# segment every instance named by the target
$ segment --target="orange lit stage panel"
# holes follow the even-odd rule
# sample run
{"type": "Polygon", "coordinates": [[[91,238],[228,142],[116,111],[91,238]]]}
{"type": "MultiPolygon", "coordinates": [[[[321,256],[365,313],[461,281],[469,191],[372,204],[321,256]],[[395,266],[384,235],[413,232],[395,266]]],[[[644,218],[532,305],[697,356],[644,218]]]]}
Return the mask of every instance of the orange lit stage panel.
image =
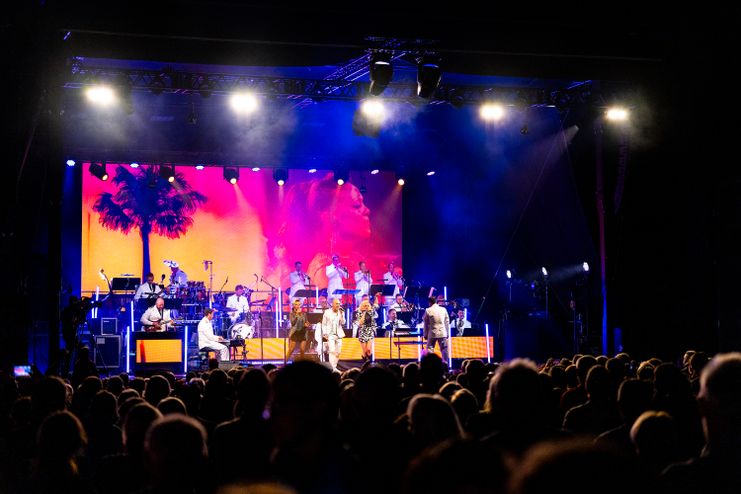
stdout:
{"type": "Polygon", "coordinates": [[[182,339],[140,339],[136,341],[136,364],[167,363],[182,362],[183,354],[183,346],[182,339]]]}

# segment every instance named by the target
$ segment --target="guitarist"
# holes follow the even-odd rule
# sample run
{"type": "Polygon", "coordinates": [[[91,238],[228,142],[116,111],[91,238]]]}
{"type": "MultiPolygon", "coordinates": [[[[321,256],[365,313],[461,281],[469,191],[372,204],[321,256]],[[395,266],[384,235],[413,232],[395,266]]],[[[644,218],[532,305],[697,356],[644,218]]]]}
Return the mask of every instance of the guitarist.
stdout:
{"type": "Polygon", "coordinates": [[[156,300],[155,305],[146,310],[140,319],[142,325],[142,329],[149,332],[156,331],[165,331],[174,329],[174,325],[171,314],[169,309],[164,309],[165,301],[161,297],[156,300]]]}

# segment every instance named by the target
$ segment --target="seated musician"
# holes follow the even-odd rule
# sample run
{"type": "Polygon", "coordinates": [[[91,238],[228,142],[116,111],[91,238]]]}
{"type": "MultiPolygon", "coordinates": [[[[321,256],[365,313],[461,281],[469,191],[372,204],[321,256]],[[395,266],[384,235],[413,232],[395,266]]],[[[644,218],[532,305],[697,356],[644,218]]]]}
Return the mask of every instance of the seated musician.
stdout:
{"type": "Polygon", "coordinates": [[[398,312],[402,311],[406,312],[412,309],[412,305],[403,298],[403,295],[397,294],[394,302],[389,308],[389,310],[393,309],[398,312]]]}
{"type": "Polygon", "coordinates": [[[393,308],[389,310],[387,316],[387,320],[382,326],[382,330],[378,336],[392,336],[392,332],[398,330],[408,331],[410,328],[404,321],[397,318],[397,311],[393,308]]]}
{"type": "Polygon", "coordinates": [[[174,329],[174,325],[170,309],[164,309],[165,301],[161,297],[156,300],[155,304],[144,312],[140,319],[142,326],[142,330],[149,331],[165,331],[174,329]]]}
{"type": "Polygon", "coordinates": [[[223,344],[229,341],[215,335],[213,330],[212,321],[214,314],[214,309],[208,308],[204,308],[204,316],[198,324],[198,342],[199,350],[209,350],[219,352],[219,361],[224,361],[229,360],[229,348],[223,344]]]}
{"type": "Polygon", "coordinates": [[[232,324],[233,324],[242,319],[250,310],[249,296],[245,295],[245,290],[243,285],[239,284],[235,286],[235,293],[227,298],[226,306],[230,309],[235,309],[229,314],[232,324]]]}
{"type": "Polygon", "coordinates": [[[134,296],[134,300],[145,299],[150,299],[156,297],[162,290],[161,286],[154,283],[154,274],[150,272],[146,276],[146,281],[140,284],[136,291],[134,296]]]}

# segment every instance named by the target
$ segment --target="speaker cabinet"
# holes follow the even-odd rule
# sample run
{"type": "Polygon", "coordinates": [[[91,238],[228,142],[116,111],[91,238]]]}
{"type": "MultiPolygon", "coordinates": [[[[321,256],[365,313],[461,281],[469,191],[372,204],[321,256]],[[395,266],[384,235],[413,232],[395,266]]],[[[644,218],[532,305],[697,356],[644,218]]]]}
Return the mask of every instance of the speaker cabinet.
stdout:
{"type": "Polygon", "coordinates": [[[97,367],[109,369],[114,368],[119,368],[121,364],[121,337],[118,335],[101,335],[94,337],[95,344],[94,347],[94,360],[97,367]]]}

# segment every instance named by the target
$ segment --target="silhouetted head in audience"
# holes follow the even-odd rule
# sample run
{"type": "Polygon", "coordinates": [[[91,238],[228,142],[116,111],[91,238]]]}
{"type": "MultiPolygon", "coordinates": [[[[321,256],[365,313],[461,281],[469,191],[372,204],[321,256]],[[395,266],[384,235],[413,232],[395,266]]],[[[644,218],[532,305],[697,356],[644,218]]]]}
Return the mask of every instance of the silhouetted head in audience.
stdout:
{"type": "Polygon", "coordinates": [[[709,356],[704,352],[697,352],[690,358],[689,365],[690,376],[694,379],[699,378],[703,370],[710,360],[709,356]]]}
{"type": "Polygon", "coordinates": [[[642,362],[639,366],[637,370],[637,378],[647,381],[653,381],[654,377],[654,366],[647,362],[642,362]]]}
{"type": "Polygon", "coordinates": [[[123,443],[126,454],[134,458],[143,458],[145,440],[147,431],[153,422],[163,416],[156,408],[143,401],[137,404],[128,411],[123,427],[123,443]]]}
{"type": "Polygon", "coordinates": [[[118,421],[118,410],[116,397],[110,391],[101,390],[96,394],[91,403],[90,410],[90,416],[92,420],[99,423],[114,424],[118,421]]]}
{"type": "Polygon", "coordinates": [[[170,395],[171,390],[169,382],[166,378],[160,375],[152,375],[146,383],[146,388],[143,395],[144,398],[147,402],[156,407],[160,401],[170,395]]]}
{"type": "Polygon", "coordinates": [[[602,402],[610,400],[612,397],[612,383],[609,373],[605,367],[599,366],[594,366],[588,372],[586,380],[586,390],[590,400],[596,402],[602,402]]]}
{"type": "Polygon", "coordinates": [[[653,395],[653,388],[649,382],[637,379],[629,379],[622,382],[618,391],[618,406],[624,423],[629,427],[633,424],[638,417],[650,407],[653,395]]]}
{"type": "Polygon", "coordinates": [[[146,434],[145,445],[146,456],[151,477],[155,486],[159,485],[173,486],[173,492],[177,489],[188,489],[199,485],[203,480],[207,461],[206,432],[203,426],[197,420],[181,415],[170,415],[158,419],[153,422],[146,434]]]}
{"type": "Polygon", "coordinates": [[[216,494],[299,494],[293,489],[284,485],[276,483],[249,483],[247,484],[232,484],[223,486],[216,491],[216,494]]]}
{"type": "Polygon", "coordinates": [[[437,395],[423,394],[417,394],[410,400],[407,411],[410,432],[420,445],[427,447],[437,444],[445,440],[462,437],[462,430],[458,418],[450,404],[443,398],[437,395]]]}
{"type": "Polygon", "coordinates": [[[459,383],[454,381],[450,381],[442,385],[438,393],[450,403],[452,397],[454,393],[463,388],[459,383]]]}
{"type": "Polygon", "coordinates": [[[480,408],[476,396],[470,391],[466,389],[460,389],[453,394],[450,401],[451,405],[456,413],[462,426],[465,426],[471,416],[477,413],[480,408]]]}
{"type": "Polygon", "coordinates": [[[47,475],[51,478],[58,476],[60,481],[77,473],[77,467],[76,456],[81,454],[87,443],[87,438],[80,420],[71,413],[66,411],[59,411],[51,414],[42,422],[37,434],[37,468],[43,475],[47,475]]]}
{"type": "Polygon", "coordinates": [[[67,389],[64,382],[59,377],[45,377],[38,382],[32,394],[32,402],[33,416],[34,420],[37,424],[52,412],[65,410],[67,405],[66,398],[67,389]]]}
{"type": "Polygon", "coordinates": [[[171,396],[161,400],[157,405],[157,409],[164,415],[178,414],[183,415],[187,415],[187,410],[185,405],[182,400],[176,397],[171,396]]]}
{"type": "Polygon", "coordinates": [[[372,421],[379,425],[386,425],[391,423],[395,418],[394,414],[400,398],[400,390],[397,378],[388,370],[381,367],[370,367],[363,372],[356,378],[353,394],[353,399],[359,417],[363,420],[372,421]]]}
{"type": "Polygon", "coordinates": [[[339,410],[339,395],[338,384],[331,371],[322,365],[309,361],[299,361],[278,370],[273,382],[273,397],[270,418],[275,441],[279,446],[287,444],[300,444],[310,438],[321,439],[326,437],[333,431],[339,410]]]}
{"type": "Polygon", "coordinates": [[[682,363],[683,367],[687,367],[688,366],[690,362],[692,357],[696,352],[695,350],[687,350],[684,354],[682,359],[682,363]]]}
{"type": "Polygon", "coordinates": [[[138,392],[140,396],[143,396],[144,394],[145,389],[146,385],[146,381],[141,377],[135,377],[134,379],[130,381],[129,388],[134,389],[138,392]]]}
{"type": "Polygon", "coordinates": [[[564,375],[567,388],[571,389],[576,388],[579,384],[578,372],[576,366],[572,364],[565,368],[564,375]]]}
{"type": "Polygon", "coordinates": [[[237,386],[237,399],[234,410],[235,416],[241,416],[253,419],[258,419],[262,417],[266,407],[270,394],[270,385],[267,375],[262,369],[256,368],[250,368],[243,372],[237,386]]]}
{"type": "Polygon", "coordinates": [[[741,353],[736,352],[716,355],[705,367],[700,377],[700,391],[698,398],[703,419],[706,440],[712,451],[726,447],[732,448],[741,439],[741,353]]]}
{"type": "Polygon", "coordinates": [[[566,385],[566,377],[565,368],[560,365],[557,365],[550,368],[548,372],[552,380],[553,387],[558,389],[565,390],[567,386],[566,385]]]}
{"type": "Polygon", "coordinates": [[[143,403],[147,403],[144,399],[140,397],[133,397],[123,402],[118,408],[119,422],[121,424],[125,423],[127,415],[131,409],[137,405],[143,403]]]}
{"type": "Polygon", "coordinates": [[[124,390],[118,395],[117,401],[119,406],[127,400],[131,398],[138,397],[140,397],[140,395],[136,390],[129,388],[128,388],[124,390]]]}
{"type": "Polygon", "coordinates": [[[124,384],[122,378],[119,376],[110,376],[106,381],[105,385],[105,389],[112,393],[116,397],[120,395],[124,388],[124,384]]]}
{"type": "Polygon", "coordinates": [[[423,389],[429,392],[437,392],[442,384],[446,367],[440,356],[434,353],[428,353],[421,358],[419,368],[419,376],[423,389]]]}
{"type": "Polygon", "coordinates": [[[451,439],[425,451],[412,460],[406,472],[401,491],[404,494],[492,494],[505,493],[508,479],[508,469],[501,454],[478,441],[458,439],[451,439]]]}
{"type": "Polygon", "coordinates": [[[590,369],[596,365],[597,365],[597,361],[594,356],[588,355],[584,355],[579,358],[576,362],[577,373],[579,378],[580,385],[584,386],[585,384],[587,375],[590,369]]]}
{"type": "Polygon", "coordinates": [[[606,446],[595,445],[590,441],[552,442],[541,443],[533,447],[527,454],[518,468],[514,470],[510,490],[511,494],[540,494],[553,492],[575,494],[592,494],[596,492],[603,494],[619,494],[648,492],[648,488],[639,471],[635,460],[606,446]]]}
{"type": "Polygon", "coordinates": [[[538,421],[541,416],[543,400],[540,380],[536,366],[532,361],[525,359],[516,359],[502,365],[497,371],[491,381],[487,399],[486,410],[494,412],[508,424],[526,426],[538,421]]]}
{"type": "Polygon", "coordinates": [[[630,435],[639,457],[641,461],[649,467],[656,475],[670,464],[677,460],[678,441],[677,434],[673,418],[667,413],[662,411],[647,411],[640,415],[631,428],[630,435]]]}

